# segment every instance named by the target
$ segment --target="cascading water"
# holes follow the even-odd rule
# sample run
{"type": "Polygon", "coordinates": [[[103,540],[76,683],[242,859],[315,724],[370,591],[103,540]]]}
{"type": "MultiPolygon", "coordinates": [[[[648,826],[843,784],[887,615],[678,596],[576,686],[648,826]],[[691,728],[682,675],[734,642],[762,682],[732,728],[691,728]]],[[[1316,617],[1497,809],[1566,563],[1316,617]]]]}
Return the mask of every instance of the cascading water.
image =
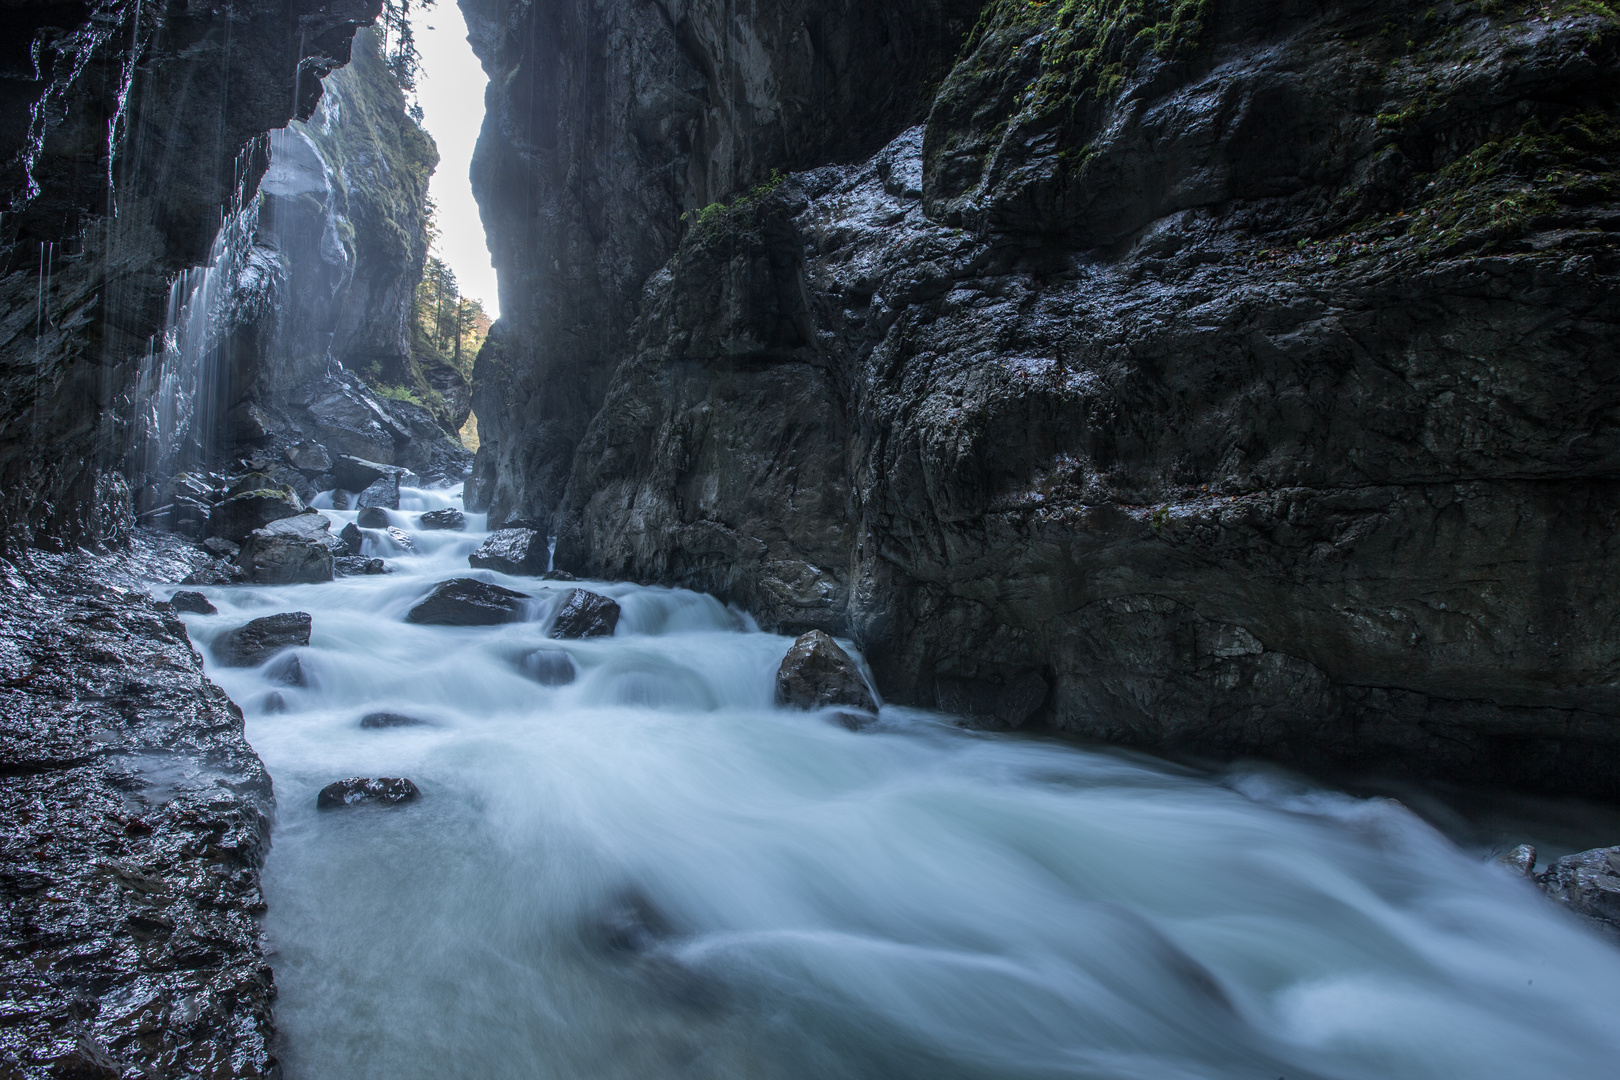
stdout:
{"type": "MultiPolygon", "coordinates": [[[[296,609],[313,614],[313,641],[298,653],[307,686],[277,684],[275,666],[209,672],[246,709],[249,736],[275,776],[279,815],[265,883],[284,1063],[291,1080],[423,1077],[1047,1078],[1470,1078],[1603,1075],[1620,1057],[1620,953],[1508,875],[1461,851],[1393,801],[1355,799],[1254,771],[1202,776],[1149,759],[961,731],[936,714],[887,707],[876,730],[851,734],[821,716],[773,708],[773,671],[788,645],[702,594],[608,583],[589,585],[624,606],[613,638],[550,642],[546,617],[571,585],[471,572],[533,596],[529,621],[489,629],[412,626],[403,616],[438,580],[463,575],[481,533],[417,532],[411,511],[390,515],[415,540],[415,552],[380,550],[397,572],[321,585],[213,590],[221,615],[185,617],[200,643],[252,617],[296,609]],[[424,796],[402,808],[317,812],[316,791],[347,776],[409,776],[424,796]],[[550,688],[526,676],[522,660],[541,646],[567,651],[578,679],[550,688]],[[362,716],[386,711],[421,724],[363,728],[362,716]]],[[[454,504],[448,492],[406,491],[414,511],[454,504]]]]}
{"type": "Polygon", "coordinates": [[[139,371],[135,393],[136,474],[143,479],[161,481],[188,467],[211,462],[222,419],[220,408],[223,391],[222,342],[238,313],[233,310],[237,281],[251,250],[258,223],[259,200],[247,197],[243,182],[254,147],[237,157],[237,196],[214,239],[207,262],[179,273],[170,284],[164,330],[153,338],[139,371]]]}

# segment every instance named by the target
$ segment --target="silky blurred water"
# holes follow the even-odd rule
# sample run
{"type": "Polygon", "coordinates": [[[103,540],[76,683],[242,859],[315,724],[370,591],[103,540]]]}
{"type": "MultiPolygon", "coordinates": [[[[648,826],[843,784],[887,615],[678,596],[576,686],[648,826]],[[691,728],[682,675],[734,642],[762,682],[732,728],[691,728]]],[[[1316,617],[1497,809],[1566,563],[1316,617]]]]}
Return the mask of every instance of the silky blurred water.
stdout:
{"type": "Polygon", "coordinates": [[[248,715],[248,735],[274,775],[279,811],[265,881],[281,1053],[289,1080],[464,1078],[1181,1078],[1511,1078],[1609,1075],[1620,1054],[1620,952],[1390,800],[1353,798],[1259,769],[1208,776],[1149,759],[963,731],[938,715],[886,707],[878,728],[860,733],[772,705],[773,672],[789,644],[706,595],[594,582],[625,609],[612,639],[549,642],[547,615],[572,586],[467,569],[483,533],[418,532],[417,511],[458,504],[458,493],[408,490],[394,523],[414,537],[414,553],[367,545],[397,572],[312,586],[208,589],[221,614],[185,619],[201,644],[252,617],[296,609],[314,615],[312,644],[298,653],[310,686],[280,687],[261,670],[209,669],[248,715]],[[403,617],[438,579],[471,575],[532,594],[529,621],[495,628],[417,627],[403,617]],[[316,791],[346,776],[409,776],[424,796],[406,808],[316,813],[316,791]],[[540,646],[565,649],[579,672],[574,684],[548,689],[525,676],[521,660],[540,646]],[[424,720],[420,726],[362,729],[361,716],[385,710],[424,720]]]}

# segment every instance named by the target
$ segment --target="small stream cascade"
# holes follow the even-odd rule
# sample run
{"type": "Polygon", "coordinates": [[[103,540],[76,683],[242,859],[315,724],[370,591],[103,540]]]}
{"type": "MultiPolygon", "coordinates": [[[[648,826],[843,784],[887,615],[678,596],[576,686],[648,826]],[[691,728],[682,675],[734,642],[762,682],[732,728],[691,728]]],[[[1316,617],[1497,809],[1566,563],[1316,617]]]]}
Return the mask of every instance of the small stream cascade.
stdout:
{"type": "MultiPolygon", "coordinates": [[[[460,491],[407,489],[392,519],[413,550],[369,534],[366,554],[386,558],[394,572],[315,585],[209,589],[220,614],[184,616],[217,681],[246,711],[248,736],[274,776],[279,813],[264,881],[282,1060],[289,1080],[388,1078],[1031,1078],[1371,1080],[1605,1075],[1620,1056],[1620,952],[1500,869],[1455,846],[1396,802],[1337,794],[1261,768],[1202,774],[1146,757],[964,730],[939,714],[888,706],[864,733],[773,704],[774,670],[791,642],[700,593],[605,582],[583,583],[623,606],[613,637],[551,641],[548,621],[574,584],[468,570],[485,522],[469,513],[467,532],[422,531],[420,512],[459,504],[460,491]],[[527,620],[483,629],[411,625],[404,616],[438,581],[466,575],[529,594],[527,620]],[[215,665],[211,643],[248,619],[284,611],[310,612],[314,631],[290,686],[284,659],[246,670],[215,665]],[[318,811],[319,789],[350,776],[411,778],[423,795],[406,806],[318,811]],[[538,648],[566,651],[577,677],[565,685],[541,685],[524,664],[538,648]]],[[[335,530],[357,515],[326,509],[335,530]]]]}

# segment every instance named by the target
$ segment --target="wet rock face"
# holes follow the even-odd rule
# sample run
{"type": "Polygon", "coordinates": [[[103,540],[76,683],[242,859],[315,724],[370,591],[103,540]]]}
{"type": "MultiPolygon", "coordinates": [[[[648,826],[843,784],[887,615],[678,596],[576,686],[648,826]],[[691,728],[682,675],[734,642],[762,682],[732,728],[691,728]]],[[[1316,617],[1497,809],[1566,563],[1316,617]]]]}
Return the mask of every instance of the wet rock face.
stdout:
{"type": "Polygon", "coordinates": [[[209,520],[210,535],[243,544],[252,532],[278,520],[295,517],[303,512],[304,506],[296,495],[281,489],[268,487],[245,491],[228,497],[213,508],[209,520]]]}
{"type": "Polygon", "coordinates": [[[6,546],[123,545],[130,538],[132,492],[127,482],[130,417],[118,403],[134,400],[139,362],[163,321],[169,278],[182,268],[203,263],[236,179],[244,174],[250,191],[267,163],[262,134],[313,111],[322,92],[320,77],[348,60],[355,28],[377,16],[380,0],[260,0],[228,6],[110,0],[95,4],[7,4],[4,39],[11,52],[8,105],[0,122],[0,308],[18,316],[0,349],[0,532],[6,546]]]}
{"type": "Polygon", "coordinates": [[[468,559],[473,568],[489,569],[504,573],[525,576],[538,576],[548,571],[550,559],[549,541],[541,532],[526,528],[508,528],[495,531],[468,559]]]}
{"type": "Polygon", "coordinates": [[[214,644],[212,651],[220,665],[231,667],[255,667],[284,649],[308,646],[312,627],[312,618],[308,613],[294,612],[274,615],[253,620],[241,627],[222,635],[214,644]]]}
{"type": "MultiPolygon", "coordinates": [[[[675,254],[622,295],[571,293],[568,325],[626,325],[624,339],[592,346],[618,366],[608,381],[535,345],[519,321],[490,344],[489,393],[592,412],[582,431],[492,411],[479,486],[501,511],[555,513],[556,565],[582,575],[687,585],[736,601],[773,629],[848,634],[860,641],[886,697],[999,727],[1036,724],[1152,748],[1343,763],[1614,796],[1620,792],[1619,644],[1595,629],[1620,617],[1614,474],[1620,382],[1608,361],[1620,340],[1616,189],[1620,124],[1620,32],[1603,16],[1570,8],[1543,17],[1395,5],[1328,6],[1307,21],[1265,1],[1151,28],[1129,11],[1105,27],[1080,8],[997,1],[940,86],[926,125],[884,131],[887,144],[861,162],[825,159],[774,186],[737,187],[721,205],[688,219],[675,254]],[[529,385],[574,379],[554,397],[529,385]],[[555,463],[572,456],[562,496],[555,463]]],[[[584,248],[529,233],[532,266],[584,248]]],[[[618,235],[658,235],[651,216],[626,203],[618,235]]],[[[571,142],[538,161],[595,160],[591,143],[571,142]]],[[[550,99],[531,119],[549,126],[567,107],[550,99]]],[[[504,195],[488,181],[480,193],[497,215],[504,195]]]]}
{"type": "Polygon", "coordinates": [[[1588,851],[1558,859],[1535,878],[1551,898],[1569,910],[1594,922],[1620,942],[1620,847],[1588,851]]]}
{"type": "Polygon", "coordinates": [[[555,616],[548,636],[558,639],[574,639],[613,635],[620,617],[620,606],[611,599],[583,589],[575,589],[570,592],[555,616]]]}
{"type": "Polygon", "coordinates": [[[698,210],[769,180],[772,170],[861,158],[927,113],[926,86],[945,70],[977,14],[977,0],[902,0],[878,5],[858,0],[766,0],[743,9],[719,0],[628,7],[613,0],[569,0],[541,5],[461,0],[474,48],[492,75],[486,132],[473,166],[473,187],[490,218],[492,256],[509,300],[474,373],[474,405],[483,439],[467,509],[494,511],[493,522],[517,516],[547,520],[561,500],[574,448],[608,389],[643,282],[675,251],[682,212],[698,210]],[[588,194],[565,162],[593,162],[588,194]],[[593,57],[615,56],[611,69],[600,69],[593,57]]]}
{"type": "Polygon", "coordinates": [[[13,571],[0,576],[0,604],[9,615],[0,625],[0,896],[8,916],[0,922],[0,984],[6,987],[8,1022],[0,1032],[0,1072],[17,1077],[221,1076],[268,1079],[280,1074],[269,1048],[274,982],[259,943],[259,869],[268,846],[271,781],[245,740],[241,713],[204,675],[179,620],[132,585],[135,576],[174,580],[136,534],[137,556],[113,559],[27,556],[27,585],[13,571]]]}
{"type": "Polygon", "coordinates": [[[397,806],[414,801],[421,795],[419,790],[409,778],[350,778],[327,785],[318,794],[317,809],[325,811],[368,805],[379,806],[397,806]]]}
{"type": "Polygon", "coordinates": [[[465,626],[482,626],[521,621],[526,612],[528,595],[474,579],[460,578],[443,582],[436,586],[424,600],[411,609],[407,616],[407,622],[430,625],[465,626]]]}
{"type": "Polygon", "coordinates": [[[780,664],[776,679],[776,704],[806,709],[815,709],[831,706],[846,706],[876,714],[877,706],[861,674],[848,654],[827,634],[819,630],[808,632],[797,639],[780,664]]]}

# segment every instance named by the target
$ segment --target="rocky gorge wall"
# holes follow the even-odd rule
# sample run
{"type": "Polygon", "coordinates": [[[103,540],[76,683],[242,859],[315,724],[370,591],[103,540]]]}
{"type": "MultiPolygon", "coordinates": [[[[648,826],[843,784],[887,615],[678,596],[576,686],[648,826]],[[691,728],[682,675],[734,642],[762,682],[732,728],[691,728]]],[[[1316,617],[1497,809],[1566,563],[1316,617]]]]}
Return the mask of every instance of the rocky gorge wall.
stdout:
{"type": "Polygon", "coordinates": [[[462,2],[494,84],[474,175],[501,272],[503,313],[474,375],[482,438],[476,492],[497,515],[549,519],[562,569],[714,590],[782,629],[822,628],[858,639],[889,699],[944,707],[992,726],[1036,725],[1157,750],[1268,756],[1309,765],[1368,765],[1615,797],[1620,791],[1615,480],[1620,19],[1601,3],[1554,4],[1528,12],[1468,4],[992,2],[975,14],[920,4],[867,23],[836,6],[462,2]],[[840,138],[778,138],[804,99],[840,138]],[[822,48],[812,24],[842,27],[842,48],[822,48]]]}
{"type": "Polygon", "coordinates": [[[0,62],[0,203],[0,456],[0,533],[8,550],[28,545],[118,545],[132,524],[129,461],[134,384],[149,340],[163,326],[170,278],[205,261],[225,207],[240,193],[251,195],[267,163],[263,133],[313,112],[321,93],[321,77],[347,62],[354,29],[378,16],[381,0],[243,0],[227,5],[141,3],[137,0],[11,0],[0,7],[6,29],[0,62]]]}

